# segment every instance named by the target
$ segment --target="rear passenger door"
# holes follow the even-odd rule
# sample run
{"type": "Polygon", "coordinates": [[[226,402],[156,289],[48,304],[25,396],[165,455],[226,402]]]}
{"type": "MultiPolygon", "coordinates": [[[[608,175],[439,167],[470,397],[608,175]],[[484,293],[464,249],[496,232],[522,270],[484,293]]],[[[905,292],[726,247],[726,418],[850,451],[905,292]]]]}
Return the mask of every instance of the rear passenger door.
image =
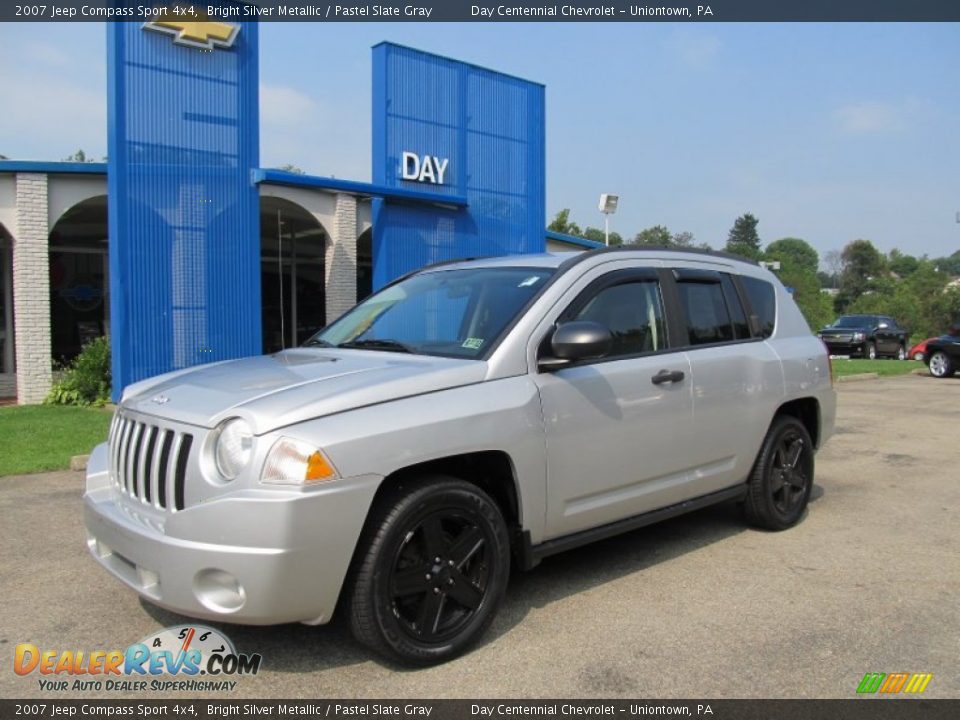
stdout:
{"type": "MultiPolygon", "coordinates": [[[[763,340],[774,328],[763,328],[759,313],[753,311],[746,290],[736,277],[725,272],[674,266],[668,292],[674,313],[680,318],[680,334],[675,343],[685,348],[690,361],[690,382],[693,401],[693,436],[687,454],[690,471],[689,495],[697,496],[727,488],[744,480],[750,471],[773,412],[774,399],[781,397],[783,390],[782,374],[778,357],[763,340]]],[[[773,307],[760,311],[768,318],[773,307]]]]}
{"type": "MultiPolygon", "coordinates": [[[[685,455],[691,435],[692,405],[686,355],[670,347],[659,271],[655,269],[628,269],[606,271],[563,302],[555,323],[586,319],[607,326],[613,337],[612,349],[604,358],[534,374],[541,398],[546,438],[548,486],[546,538],[557,537],[614,521],[678,502],[686,496],[685,455]]],[[[539,345],[543,354],[549,335],[539,345]]]]}

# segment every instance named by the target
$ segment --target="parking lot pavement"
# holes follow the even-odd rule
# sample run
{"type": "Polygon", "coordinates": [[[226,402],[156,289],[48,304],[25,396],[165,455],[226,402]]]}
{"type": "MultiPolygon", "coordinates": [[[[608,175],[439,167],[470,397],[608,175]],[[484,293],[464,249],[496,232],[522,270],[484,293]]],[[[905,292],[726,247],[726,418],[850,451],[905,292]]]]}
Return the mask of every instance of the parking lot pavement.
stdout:
{"type": "MultiPolygon", "coordinates": [[[[818,457],[817,484],[808,516],[796,529],[776,534],[745,529],[734,505],[720,506],[548,559],[534,573],[514,576],[501,612],[480,648],[442,667],[410,672],[381,662],[356,645],[342,619],[325,628],[290,625],[272,628],[223,627],[241,652],[261,652],[264,671],[242,680],[231,697],[441,698],[446,697],[852,697],[865,672],[931,672],[934,676],[924,696],[959,698],[960,599],[960,485],[956,468],[960,452],[960,381],[910,376],[841,386],[836,435],[818,457]]],[[[12,673],[14,645],[29,641],[44,649],[106,650],[123,648],[157,629],[186,620],[143,603],[103,572],[87,555],[81,518],[82,477],[78,472],[0,479],[0,697],[41,697],[36,674],[24,679],[12,673]]]]}

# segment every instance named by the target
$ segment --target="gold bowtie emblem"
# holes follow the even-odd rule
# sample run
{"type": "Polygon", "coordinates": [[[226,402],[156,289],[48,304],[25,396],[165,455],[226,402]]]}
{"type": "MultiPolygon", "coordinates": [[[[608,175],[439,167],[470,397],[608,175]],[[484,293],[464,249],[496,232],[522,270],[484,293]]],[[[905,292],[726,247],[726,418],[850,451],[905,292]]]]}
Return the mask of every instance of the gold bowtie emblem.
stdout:
{"type": "Polygon", "coordinates": [[[239,25],[230,23],[206,21],[152,21],[144,24],[144,28],[173,35],[175,43],[211,50],[215,47],[227,48],[231,47],[240,29],[239,25]]]}

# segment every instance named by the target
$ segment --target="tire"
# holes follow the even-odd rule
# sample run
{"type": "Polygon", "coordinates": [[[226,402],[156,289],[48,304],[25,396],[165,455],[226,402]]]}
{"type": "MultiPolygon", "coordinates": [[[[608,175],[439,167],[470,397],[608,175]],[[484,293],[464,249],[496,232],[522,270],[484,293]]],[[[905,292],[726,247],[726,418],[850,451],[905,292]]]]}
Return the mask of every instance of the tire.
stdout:
{"type": "Polygon", "coordinates": [[[814,480],[814,449],[809,434],[802,422],[791,416],[781,415],[776,418],[769,429],[748,480],[748,490],[744,505],[744,510],[747,521],[756,527],[776,531],[785,530],[797,524],[803,515],[808,503],[814,480]]]}
{"type": "Polygon", "coordinates": [[[939,350],[930,355],[928,366],[931,375],[938,378],[948,378],[952,376],[956,369],[950,357],[943,350],[939,350]]]}
{"type": "Polygon", "coordinates": [[[423,666],[445,662],[464,652],[482,635],[494,617],[506,589],[510,566],[510,543],[506,524],[497,504],[477,486],[447,476],[433,476],[415,480],[389,493],[376,504],[368,520],[355,561],[349,605],[351,628],[356,639],[387,658],[409,665],[423,666]]]}
{"type": "Polygon", "coordinates": [[[877,359],[877,353],[875,344],[873,342],[869,342],[865,344],[863,354],[864,358],[868,359],[873,360],[877,359]]]}
{"type": "Polygon", "coordinates": [[[907,348],[903,345],[898,346],[897,358],[899,361],[903,361],[907,360],[907,348]]]}

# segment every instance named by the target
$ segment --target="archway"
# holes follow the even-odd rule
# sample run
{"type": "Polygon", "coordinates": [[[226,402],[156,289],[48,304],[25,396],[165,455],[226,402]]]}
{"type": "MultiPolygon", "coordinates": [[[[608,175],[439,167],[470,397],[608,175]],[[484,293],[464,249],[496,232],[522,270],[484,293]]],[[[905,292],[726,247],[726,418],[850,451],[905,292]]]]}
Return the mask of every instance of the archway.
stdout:
{"type": "Polygon", "coordinates": [[[261,255],[261,280],[263,351],[269,353],[301,344],[325,324],[325,254],[328,235],[321,223],[303,207],[286,199],[263,195],[260,199],[261,255]]]}
{"type": "Polygon", "coordinates": [[[84,200],[69,208],[52,227],[49,237],[50,277],[51,346],[53,358],[60,363],[67,363],[76,356],[84,344],[95,338],[109,333],[108,227],[106,194],[84,200]]]}
{"type": "Polygon", "coordinates": [[[368,228],[357,238],[357,256],[356,301],[360,302],[372,293],[373,278],[372,273],[372,228],[368,228]]]}

